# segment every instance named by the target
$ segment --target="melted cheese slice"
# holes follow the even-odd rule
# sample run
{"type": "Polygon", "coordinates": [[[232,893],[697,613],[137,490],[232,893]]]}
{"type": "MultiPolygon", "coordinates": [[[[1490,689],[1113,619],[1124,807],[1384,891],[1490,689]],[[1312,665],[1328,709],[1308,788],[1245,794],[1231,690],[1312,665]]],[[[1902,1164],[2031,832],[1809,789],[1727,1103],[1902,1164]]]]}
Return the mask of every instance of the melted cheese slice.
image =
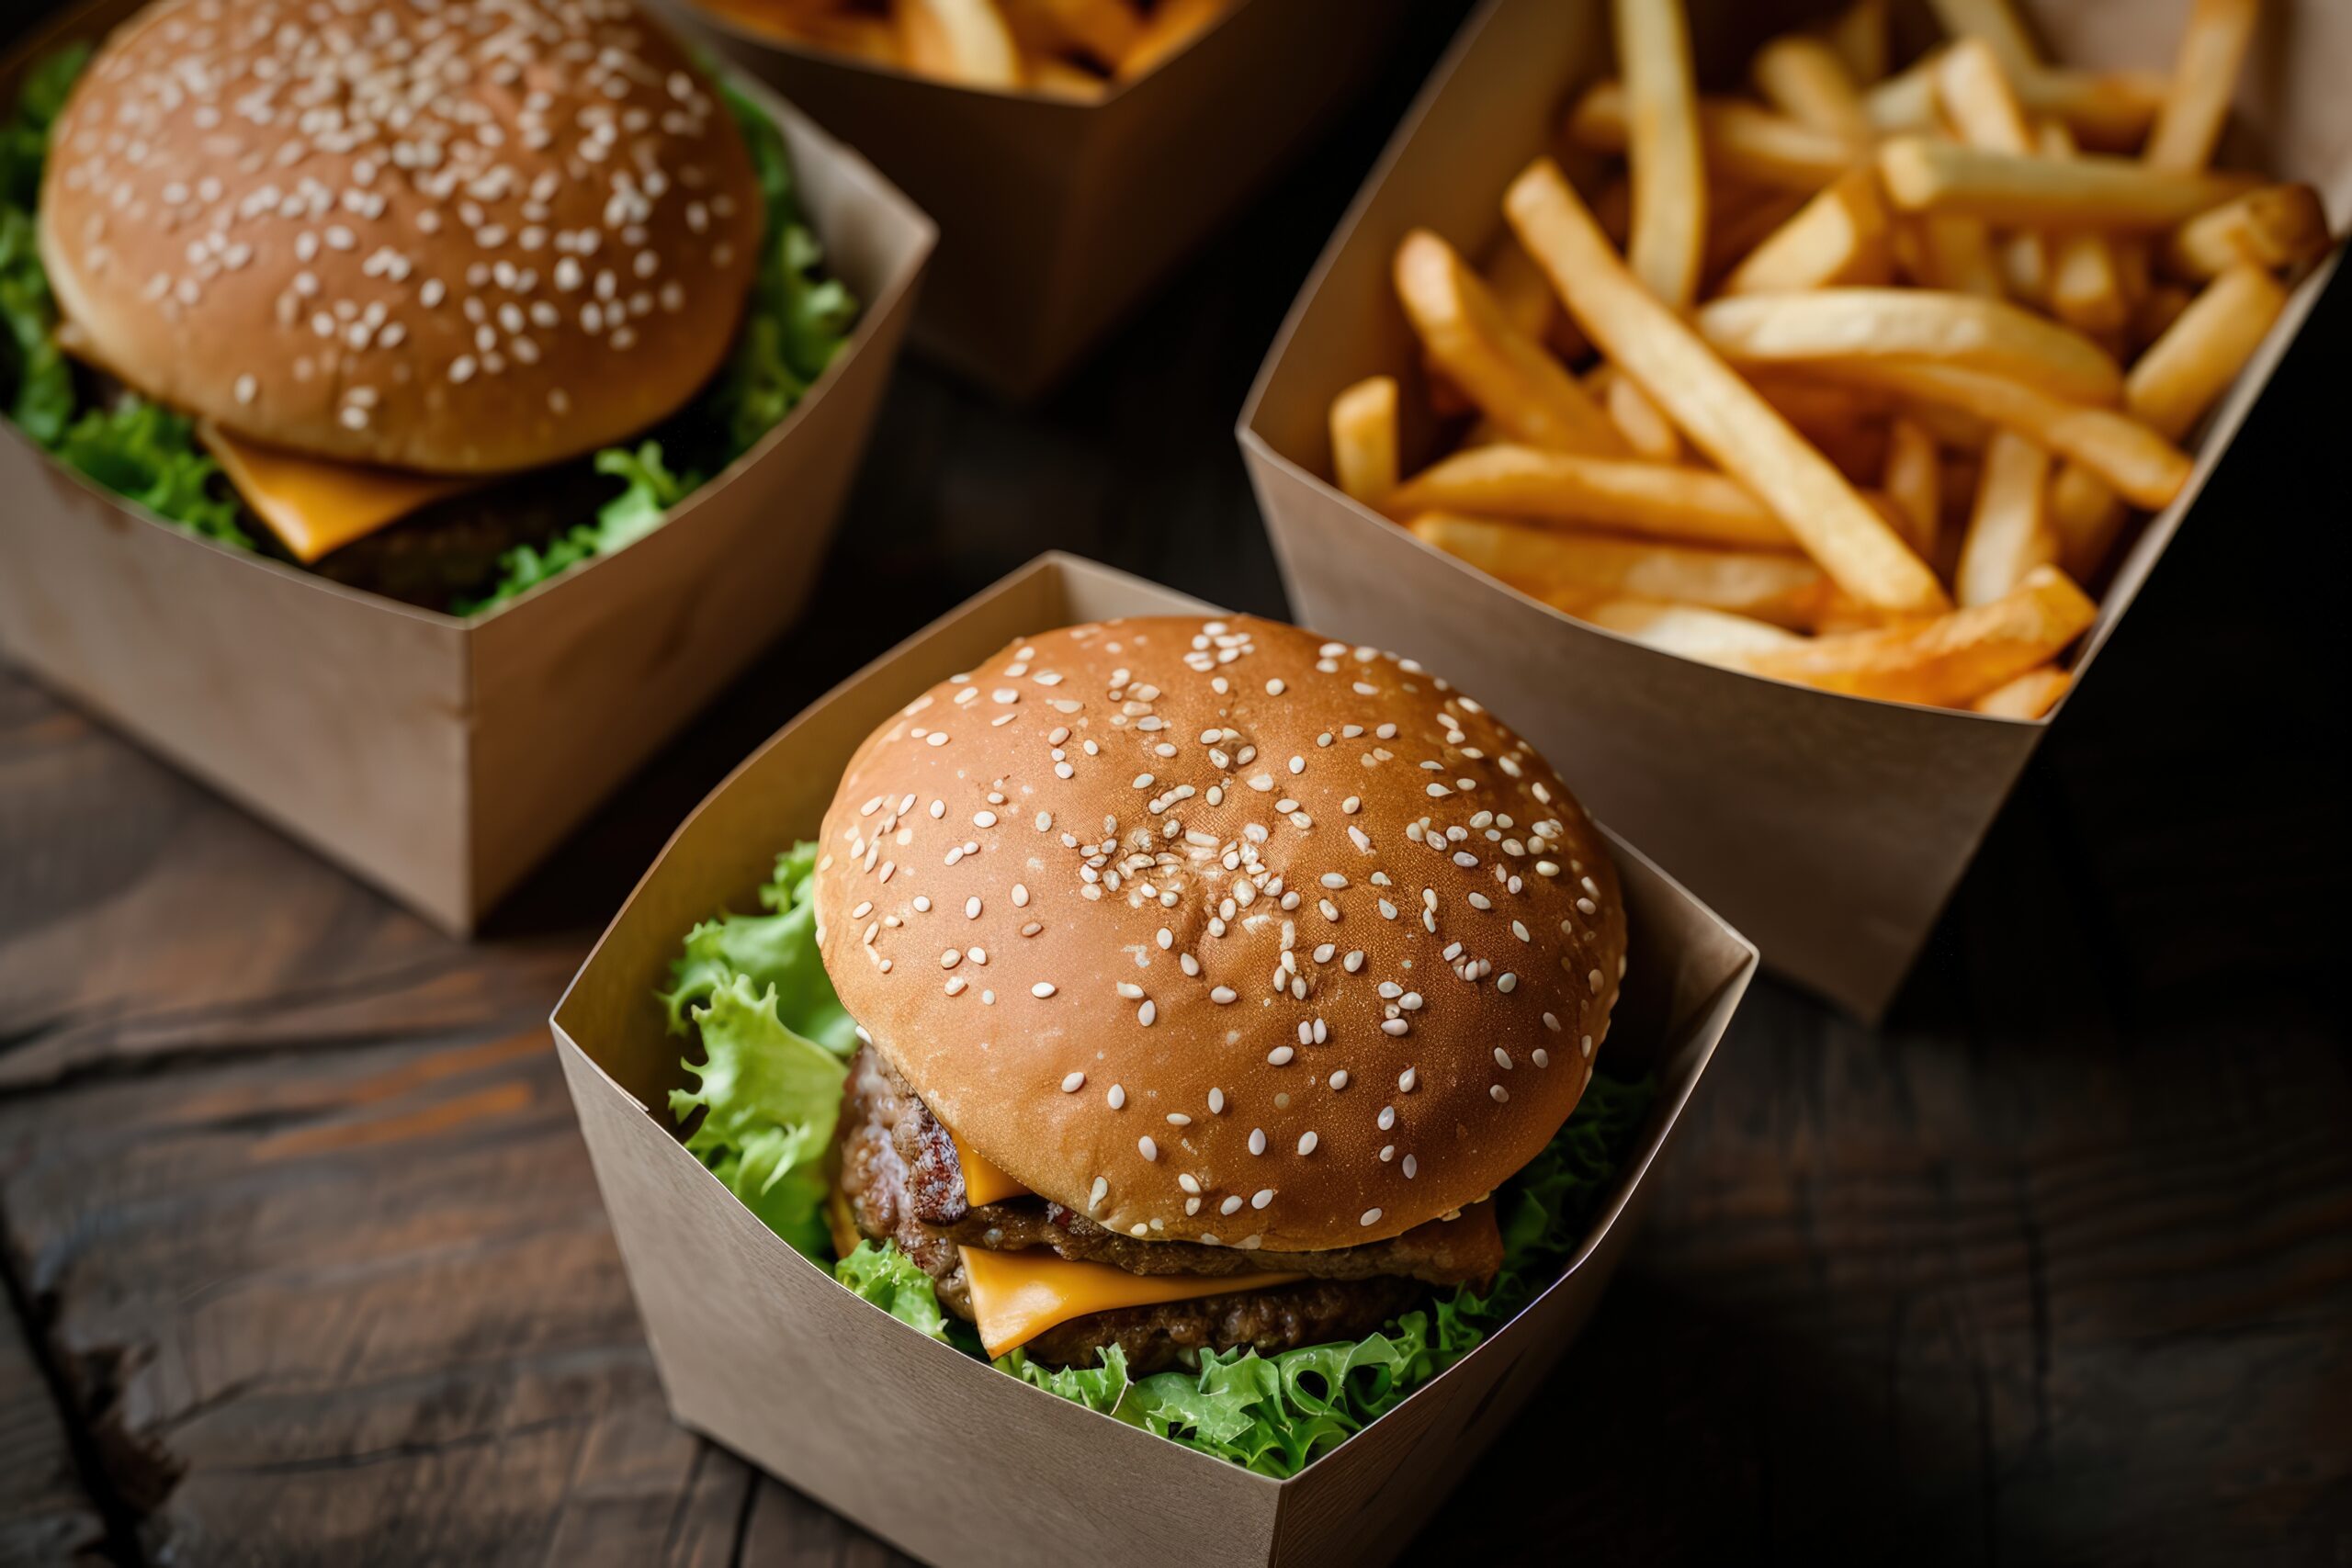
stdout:
{"type": "Polygon", "coordinates": [[[1193,1275],[1139,1276],[1112,1266],[1067,1260],[1045,1248],[1009,1253],[959,1247],[980,1337],[990,1358],[1000,1356],[1057,1325],[1095,1313],[1268,1288],[1305,1278],[1298,1273],[1272,1272],[1212,1277],[1193,1275]]]}
{"type": "Polygon", "coordinates": [[[478,487],[485,480],[464,476],[423,475],[318,459],[254,444],[206,422],[198,426],[199,439],[220,463],[231,483],[300,562],[311,564],[334,550],[390,525],[429,502],[478,487]]]}
{"type": "Polygon", "coordinates": [[[967,1204],[978,1206],[1013,1197],[1032,1195],[1031,1190],[963,1145],[950,1133],[948,1136],[955,1149],[963,1176],[967,1204]]]}

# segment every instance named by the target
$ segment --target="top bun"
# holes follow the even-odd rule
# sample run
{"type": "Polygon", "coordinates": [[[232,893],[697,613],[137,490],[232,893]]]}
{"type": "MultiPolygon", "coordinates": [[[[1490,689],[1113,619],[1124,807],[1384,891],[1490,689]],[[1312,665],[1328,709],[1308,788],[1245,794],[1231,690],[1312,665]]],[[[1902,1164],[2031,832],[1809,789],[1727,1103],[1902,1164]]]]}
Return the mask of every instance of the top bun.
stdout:
{"type": "Polygon", "coordinates": [[[1546,763],[1476,704],[1410,662],[1256,618],[1153,617],[1083,626],[1026,639],[924,695],[863,743],[825,819],[816,891],[823,958],[843,1001],[868,1036],[960,1141],[1035,1190],[1128,1235],[1275,1250],[1323,1250],[1387,1238],[1480,1199],[1537,1155],[1577,1103],[1620,987],[1626,930],[1615,874],[1599,832],[1546,763]]]}
{"type": "Polygon", "coordinates": [[[492,472],[551,462],[630,437],[678,408],[727,355],[747,296],[765,216],[758,184],[732,115],[677,46],[621,0],[163,0],[117,29],[90,63],[56,125],[40,211],[41,252],[77,351],[151,397],[261,441],[318,457],[435,472],[492,472]]]}

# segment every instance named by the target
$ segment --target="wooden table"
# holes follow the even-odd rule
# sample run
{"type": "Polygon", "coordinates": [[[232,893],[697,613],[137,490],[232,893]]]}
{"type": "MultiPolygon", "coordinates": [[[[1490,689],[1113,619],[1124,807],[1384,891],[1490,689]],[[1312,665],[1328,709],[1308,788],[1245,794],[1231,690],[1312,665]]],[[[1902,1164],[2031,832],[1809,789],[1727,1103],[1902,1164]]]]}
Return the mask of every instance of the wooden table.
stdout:
{"type": "MultiPolygon", "coordinates": [[[[451,942],[14,674],[0,672],[0,1561],[652,1563],[896,1562],[889,1549],[669,1422],[542,1023],[558,990],[671,826],[750,746],[894,637],[1047,545],[1076,549],[1236,606],[1279,612],[1280,592],[1228,429],[1281,310],[1445,28],[1438,16],[1373,102],[1043,410],[1008,412],[918,366],[898,379],[813,617],[602,815],[469,947],[451,942]]],[[[2228,466],[2200,525],[2178,544],[2017,794],[1885,1030],[1864,1031],[1776,982],[1756,988],[1668,1171],[1651,1224],[1584,1341],[1409,1553],[1418,1562],[1857,1559],[1951,1562],[2352,1562],[2352,1089],[2339,985],[2346,863],[2340,602],[2317,585],[2346,580],[2343,360],[2352,348],[2352,286],[2339,286],[2228,466]]]]}

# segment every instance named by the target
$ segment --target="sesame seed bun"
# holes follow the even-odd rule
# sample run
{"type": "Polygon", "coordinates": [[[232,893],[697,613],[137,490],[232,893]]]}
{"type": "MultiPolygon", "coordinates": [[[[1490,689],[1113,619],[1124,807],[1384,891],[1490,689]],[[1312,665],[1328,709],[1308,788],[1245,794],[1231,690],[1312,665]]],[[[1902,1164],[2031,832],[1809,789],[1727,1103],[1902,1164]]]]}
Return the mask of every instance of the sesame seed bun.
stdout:
{"type": "Polygon", "coordinates": [[[825,819],[816,892],[824,961],[843,1001],[874,1043],[959,1140],[1033,1190],[1126,1234],[1280,1251],[1335,1248],[1390,1237],[1481,1198],[1538,1154],[1578,1102],[1623,976],[1626,925],[1613,868],[1598,832],[1548,764],[1476,704],[1408,662],[1264,620],[1153,617],[1079,626],[1027,639],[915,701],[859,749],[825,819]]]}
{"type": "Polygon", "coordinates": [[[117,29],[90,63],[56,125],[40,211],[40,249],[77,351],[153,398],[255,439],[319,457],[435,472],[489,472],[538,466],[633,436],[682,405],[722,362],[744,306],[765,214],[747,150],[726,106],[673,42],[620,0],[163,0],[117,29]]]}

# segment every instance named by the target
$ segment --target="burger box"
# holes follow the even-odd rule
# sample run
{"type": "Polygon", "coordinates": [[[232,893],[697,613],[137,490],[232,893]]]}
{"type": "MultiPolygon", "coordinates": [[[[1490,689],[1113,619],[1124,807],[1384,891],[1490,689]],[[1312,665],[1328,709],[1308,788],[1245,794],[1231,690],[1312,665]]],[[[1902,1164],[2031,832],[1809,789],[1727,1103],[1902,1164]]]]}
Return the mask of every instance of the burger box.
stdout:
{"type": "MultiPolygon", "coordinates": [[[[676,507],[664,525],[619,554],[588,562],[499,611],[466,619],[410,606],[180,532],[53,461],[0,418],[0,653],[444,927],[461,934],[798,613],[813,582],[905,327],[934,232],[927,219],[860,157],[759,85],[734,79],[782,130],[828,265],[864,301],[855,333],[797,409],[738,462],[676,507]]],[[[96,38],[137,9],[136,0],[105,0],[66,16],[0,65],[0,101],[11,101],[25,66],[73,38],[96,38]]]]}
{"type": "MultiPolygon", "coordinates": [[[[687,1083],[657,992],[689,927],[723,908],[748,908],[782,848],[813,835],[854,750],[871,731],[912,697],[1023,636],[1070,624],[1128,615],[1216,612],[1199,601],[1068,555],[1046,554],[912,637],[812,705],[741,765],[680,828],[600,941],[552,1015],[553,1037],[673,1416],[919,1558],[954,1564],[1354,1564],[1387,1561],[1530,1395],[1590,1313],[1626,1247],[1654,1183],[1651,1174],[1754,972],[1755,949],[1636,851],[1611,838],[1630,919],[1630,968],[1603,1061],[1649,1066],[1660,1083],[1648,1124],[1581,1249],[1555,1285],[1463,1360],[1292,1480],[1276,1482],[1058,1399],[920,1334],[846,1290],[770,1231],[684,1148],[673,1130],[664,1091],[687,1083]],[[925,1506],[908,1507],[903,1474],[920,1447],[925,1506]]],[[[1573,786],[1584,759],[1554,754],[1573,786]]]]}
{"type": "Polygon", "coordinates": [[[1373,74],[1410,0],[1238,0],[1226,15],[1154,70],[1093,103],[963,86],[807,47],[688,0],[662,0],[673,14],[770,83],[827,129],[854,144],[940,223],[941,247],[913,331],[918,348],[1002,397],[1023,401],[1039,395],[1283,165],[1373,74]]]}
{"type": "MultiPolygon", "coordinates": [[[[1426,225],[1475,255],[1500,232],[1503,188],[1553,139],[1576,92],[1614,70],[1605,0],[1489,0],[1464,25],[1306,283],[1245,406],[1237,433],[1297,616],[1340,637],[1374,637],[1442,670],[1511,715],[1540,749],[1576,759],[1580,796],[1758,941],[1769,965],[1870,1021],[1880,1018],[2048,724],[1850,697],[1691,662],[1583,624],[1424,544],[1327,482],[1329,400],[1353,380],[1383,372],[1419,386],[1419,355],[1388,282],[1391,255],[1406,231],[1426,225]]],[[[2352,209],[2352,103],[2336,80],[2352,62],[2352,6],[2342,0],[2280,0],[2266,7],[2237,96],[2236,161],[2319,186],[2337,228],[2352,209]]],[[[2120,566],[2074,668],[2087,670],[2199,495],[2336,265],[2334,257],[2302,286],[2204,432],[2189,486],[2143,528],[2120,566]]],[[[2167,67],[2188,0],[2019,0],[2058,60],[2094,66],[2167,67]]],[[[1820,4],[1690,0],[1690,28],[1702,78],[1722,82],[1758,43],[1831,9],[1820,4]]]]}

